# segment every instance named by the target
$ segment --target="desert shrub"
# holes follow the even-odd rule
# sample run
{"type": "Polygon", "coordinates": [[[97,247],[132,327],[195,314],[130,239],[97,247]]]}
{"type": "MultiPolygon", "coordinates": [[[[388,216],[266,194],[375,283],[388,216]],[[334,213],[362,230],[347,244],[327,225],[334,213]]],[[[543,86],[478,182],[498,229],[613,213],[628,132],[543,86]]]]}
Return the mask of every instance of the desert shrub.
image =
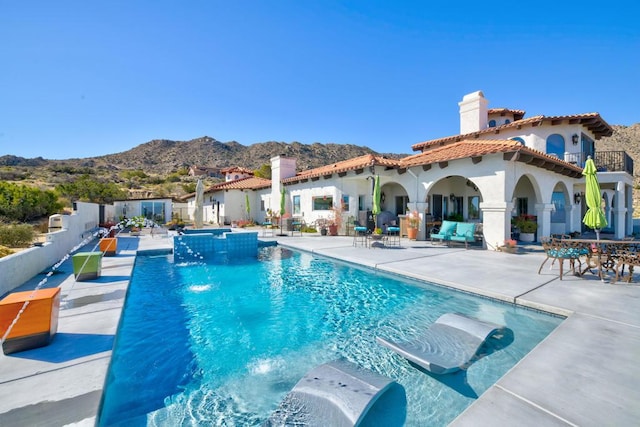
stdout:
{"type": "Polygon", "coordinates": [[[30,245],[33,241],[35,236],[35,232],[32,226],[28,224],[11,224],[9,225],[0,225],[0,245],[11,247],[25,247],[30,245]]]}
{"type": "Polygon", "coordinates": [[[17,221],[22,222],[50,215],[56,213],[61,207],[57,196],[53,191],[47,190],[44,191],[33,187],[5,182],[0,181],[0,220],[4,219],[6,222],[17,221]]]}
{"type": "Polygon", "coordinates": [[[103,182],[87,175],[84,175],[71,182],[57,185],[56,188],[61,197],[65,197],[71,200],[77,200],[86,202],[101,203],[107,204],[111,203],[115,200],[121,200],[126,199],[127,193],[119,188],[115,183],[109,182],[103,182]]]}
{"type": "Polygon", "coordinates": [[[0,246],[0,258],[7,256],[12,254],[13,252],[12,250],[4,246],[0,246]]]}
{"type": "Polygon", "coordinates": [[[316,227],[305,225],[301,227],[301,232],[310,233],[316,233],[317,231],[316,227]]]}

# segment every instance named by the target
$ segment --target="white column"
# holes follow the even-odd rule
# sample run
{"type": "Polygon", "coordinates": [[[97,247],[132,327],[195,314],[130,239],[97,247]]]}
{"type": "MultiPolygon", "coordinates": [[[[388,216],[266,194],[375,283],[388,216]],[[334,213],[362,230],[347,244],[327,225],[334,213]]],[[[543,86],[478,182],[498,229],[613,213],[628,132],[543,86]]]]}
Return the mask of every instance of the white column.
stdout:
{"type": "Polygon", "coordinates": [[[615,217],[615,224],[614,237],[617,239],[621,239],[625,237],[626,233],[626,217],[627,209],[625,206],[625,191],[624,193],[625,184],[619,181],[616,187],[615,200],[616,202],[613,208],[613,214],[615,217]]]}
{"type": "Polygon", "coordinates": [[[537,218],[538,225],[537,236],[538,242],[542,236],[549,236],[551,233],[551,219],[550,221],[551,212],[554,207],[553,203],[537,203],[535,207],[537,218]]]}
{"type": "Polygon", "coordinates": [[[480,202],[480,208],[482,212],[483,224],[483,246],[488,249],[496,249],[496,247],[503,245],[505,240],[511,238],[511,212],[513,208],[513,203],[509,202],[495,202],[491,203],[485,202],[480,202]]]}

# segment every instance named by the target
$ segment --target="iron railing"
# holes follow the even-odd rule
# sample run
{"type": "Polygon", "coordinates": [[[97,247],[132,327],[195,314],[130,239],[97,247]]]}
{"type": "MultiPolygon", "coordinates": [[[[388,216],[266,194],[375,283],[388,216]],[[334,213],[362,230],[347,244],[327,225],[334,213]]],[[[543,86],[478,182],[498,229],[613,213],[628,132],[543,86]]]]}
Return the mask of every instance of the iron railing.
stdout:
{"type": "MultiPolygon", "coordinates": [[[[625,151],[596,151],[593,157],[596,167],[599,172],[626,172],[633,176],[634,169],[633,160],[625,151]]],[[[587,153],[566,153],[564,160],[577,165],[583,168],[587,157],[587,153]]]]}

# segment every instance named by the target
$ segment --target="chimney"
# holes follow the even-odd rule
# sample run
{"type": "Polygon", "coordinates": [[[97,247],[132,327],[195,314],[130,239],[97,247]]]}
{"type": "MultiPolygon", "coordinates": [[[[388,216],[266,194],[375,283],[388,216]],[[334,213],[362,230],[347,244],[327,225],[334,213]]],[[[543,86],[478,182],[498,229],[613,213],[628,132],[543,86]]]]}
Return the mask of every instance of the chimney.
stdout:
{"type": "Polygon", "coordinates": [[[481,90],[472,93],[465,95],[459,104],[460,112],[460,134],[465,134],[475,132],[481,130],[486,129],[488,125],[488,102],[481,90]]]}
{"type": "Polygon", "coordinates": [[[281,180],[287,178],[292,177],[296,175],[296,159],[282,156],[277,156],[270,159],[271,165],[271,199],[270,208],[275,211],[279,211],[280,192],[282,187],[281,180]]]}

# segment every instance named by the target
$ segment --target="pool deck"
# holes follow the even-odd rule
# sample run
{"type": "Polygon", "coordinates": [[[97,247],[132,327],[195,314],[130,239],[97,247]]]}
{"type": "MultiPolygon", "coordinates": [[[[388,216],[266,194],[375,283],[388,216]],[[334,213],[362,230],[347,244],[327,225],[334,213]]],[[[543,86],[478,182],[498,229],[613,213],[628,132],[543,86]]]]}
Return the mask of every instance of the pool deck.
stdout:
{"type": "MultiPolygon", "coordinates": [[[[534,426],[547,425],[614,426],[637,425],[640,412],[640,284],[604,283],[590,273],[581,278],[568,274],[559,280],[557,263],[551,270],[548,261],[541,273],[536,274],[544,256],[538,246],[525,247],[519,254],[433,245],[429,242],[402,240],[402,248],[369,248],[352,246],[353,238],[306,235],[300,237],[260,237],[261,240],[276,240],[281,245],[373,268],[378,271],[404,275],[487,296],[568,316],[565,321],[451,424],[457,426],[507,425],[534,426]]],[[[57,336],[49,346],[0,357],[0,425],[59,426],[69,425],[86,426],[94,425],[119,319],[137,250],[171,248],[171,238],[144,234],[139,237],[118,237],[118,256],[103,258],[102,276],[97,280],[75,283],[70,261],[63,263],[59,271],[47,280],[45,287],[62,286],[62,299],[57,336]]],[[[40,274],[14,291],[32,289],[46,277],[40,274]]]]}

